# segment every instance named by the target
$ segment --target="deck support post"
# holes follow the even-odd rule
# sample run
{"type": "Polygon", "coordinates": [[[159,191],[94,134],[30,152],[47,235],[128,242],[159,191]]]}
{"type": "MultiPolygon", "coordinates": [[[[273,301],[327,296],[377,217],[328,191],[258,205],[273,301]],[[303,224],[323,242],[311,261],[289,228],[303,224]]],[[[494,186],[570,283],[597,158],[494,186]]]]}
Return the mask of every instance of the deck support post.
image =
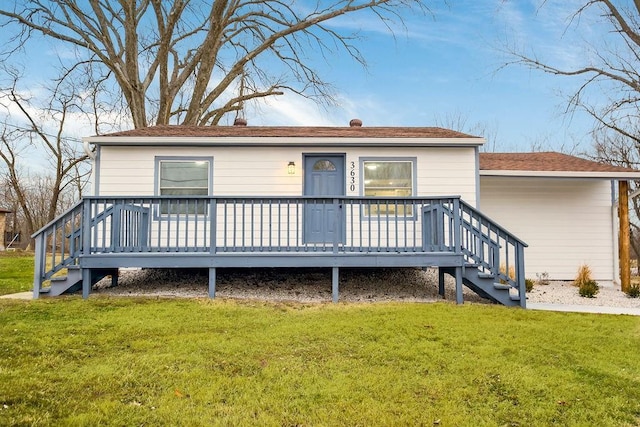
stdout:
{"type": "MultiPolygon", "coordinates": [[[[91,205],[88,199],[83,199],[81,238],[82,242],[81,257],[91,255],[91,232],[92,228],[91,217],[91,205]]],[[[82,282],[82,295],[83,299],[88,299],[91,288],[91,269],[87,268],[82,268],[82,258],[79,259],[80,263],[82,282]]]]}
{"type": "Polygon", "coordinates": [[[456,303],[459,304],[463,304],[463,296],[462,271],[462,267],[460,266],[455,268],[455,281],[456,299],[456,303]]]}
{"type": "Polygon", "coordinates": [[[111,274],[111,287],[116,287],[118,284],[119,270],[115,268],[115,272],[111,274]]]}
{"type": "Polygon", "coordinates": [[[208,294],[211,299],[215,298],[216,286],[216,268],[209,268],[209,273],[208,290],[208,294]]]}
{"type": "Polygon", "coordinates": [[[33,295],[33,299],[39,298],[42,287],[42,276],[44,271],[45,265],[46,244],[45,237],[45,233],[42,233],[36,236],[35,243],[35,250],[34,273],[33,295]]]}
{"type": "Polygon", "coordinates": [[[83,268],[81,269],[82,273],[82,298],[84,299],[88,299],[91,288],[91,269],[87,268],[83,268]]]}
{"type": "Polygon", "coordinates": [[[445,272],[442,267],[438,267],[438,292],[440,296],[444,299],[445,297],[445,272]]]}
{"type": "Polygon", "coordinates": [[[339,267],[332,267],[332,299],[333,303],[337,303],[339,298],[339,267]]]}

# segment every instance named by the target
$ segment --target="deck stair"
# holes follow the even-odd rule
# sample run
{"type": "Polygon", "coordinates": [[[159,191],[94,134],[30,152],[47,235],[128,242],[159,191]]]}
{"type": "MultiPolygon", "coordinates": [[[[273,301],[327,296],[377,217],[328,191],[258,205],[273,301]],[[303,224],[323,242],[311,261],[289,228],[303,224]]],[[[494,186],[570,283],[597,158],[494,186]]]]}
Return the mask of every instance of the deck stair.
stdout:
{"type": "MultiPolygon", "coordinates": [[[[466,264],[460,269],[452,267],[441,268],[442,272],[453,276],[458,281],[457,300],[461,301],[462,297],[460,288],[463,284],[482,297],[503,305],[526,307],[526,298],[524,270],[524,248],[528,245],[473,207],[460,200],[450,206],[444,205],[433,205],[423,209],[424,223],[429,226],[425,238],[430,247],[442,250],[448,250],[463,253],[466,264]]],[[[440,294],[444,292],[443,277],[440,281],[440,294]]]]}
{"type": "Polygon", "coordinates": [[[466,265],[462,277],[463,284],[482,297],[506,306],[520,306],[520,296],[517,290],[509,284],[501,283],[500,279],[493,273],[480,271],[477,265],[466,265]]]}
{"type": "MultiPolygon", "coordinates": [[[[40,291],[40,295],[53,297],[61,295],[65,293],[70,293],[79,291],[82,287],[82,271],[78,265],[71,265],[67,267],[67,274],[58,276],[51,277],[50,282],[50,286],[42,288],[40,291]]],[[[117,270],[113,269],[92,269],[90,272],[90,279],[91,285],[93,285],[105,277],[111,276],[112,278],[118,274],[117,270]]]]}

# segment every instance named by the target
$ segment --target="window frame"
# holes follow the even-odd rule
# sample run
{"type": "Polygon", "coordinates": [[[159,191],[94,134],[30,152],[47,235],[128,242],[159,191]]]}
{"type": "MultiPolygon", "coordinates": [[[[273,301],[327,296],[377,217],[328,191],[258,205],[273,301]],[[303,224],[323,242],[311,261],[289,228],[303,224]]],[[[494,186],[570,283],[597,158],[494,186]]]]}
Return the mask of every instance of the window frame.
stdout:
{"type": "MultiPolygon", "coordinates": [[[[374,200],[379,197],[382,198],[381,196],[366,196],[366,185],[365,180],[366,163],[370,162],[391,163],[409,163],[411,166],[411,193],[408,197],[415,197],[417,193],[417,179],[416,175],[417,161],[417,157],[397,157],[378,156],[374,157],[359,157],[360,175],[360,195],[365,198],[374,200]]],[[[370,215],[367,209],[363,209],[361,213],[364,218],[384,216],[391,216],[400,218],[415,219],[417,214],[414,208],[412,213],[400,215],[393,213],[380,213],[380,212],[370,215]]],[[[392,198],[396,196],[388,196],[392,198]]]]}
{"type": "MultiPolygon", "coordinates": [[[[162,196],[160,187],[161,181],[161,166],[163,162],[194,162],[207,162],[207,179],[208,183],[207,188],[207,196],[211,196],[213,188],[213,168],[214,160],[213,156],[155,156],[154,177],[154,196],[162,196]]],[[[207,205],[205,205],[204,213],[183,213],[162,213],[160,204],[158,204],[154,217],[159,218],[174,218],[178,216],[183,217],[188,217],[201,216],[205,218],[209,218],[209,210],[207,205]]]]}

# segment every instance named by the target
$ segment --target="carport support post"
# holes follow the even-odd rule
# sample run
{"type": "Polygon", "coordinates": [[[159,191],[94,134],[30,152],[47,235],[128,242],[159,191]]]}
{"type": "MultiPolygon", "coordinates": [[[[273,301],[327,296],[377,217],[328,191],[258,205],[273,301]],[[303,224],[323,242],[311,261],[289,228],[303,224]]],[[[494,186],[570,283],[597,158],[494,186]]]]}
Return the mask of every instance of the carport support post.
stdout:
{"type": "Polygon", "coordinates": [[[630,287],[630,227],[629,222],[628,181],[621,181],[619,183],[619,192],[618,209],[620,229],[619,234],[619,247],[620,269],[621,290],[624,292],[628,292],[630,287]]]}

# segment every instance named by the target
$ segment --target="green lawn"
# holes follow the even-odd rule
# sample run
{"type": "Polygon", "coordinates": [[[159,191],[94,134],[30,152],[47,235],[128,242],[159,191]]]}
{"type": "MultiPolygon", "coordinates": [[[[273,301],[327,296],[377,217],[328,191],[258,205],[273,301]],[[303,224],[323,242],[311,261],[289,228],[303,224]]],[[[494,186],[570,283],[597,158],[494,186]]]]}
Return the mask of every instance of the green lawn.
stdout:
{"type": "Polygon", "coordinates": [[[284,304],[194,299],[114,298],[94,296],[84,301],[76,296],[30,301],[0,300],[0,425],[272,425],[276,426],[391,425],[489,426],[574,425],[623,426],[640,425],[640,317],[540,312],[486,305],[436,303],[430,304],[284,304]]]}
{"type": "Polygon", "coordinates": [[[12,294],[13,293],[28,291],[33,289],[34,261],[33,253],[29,252],[22,252],[18,251],[14,252],[5,251],[0,253],[0,295],[12,294]]]}

